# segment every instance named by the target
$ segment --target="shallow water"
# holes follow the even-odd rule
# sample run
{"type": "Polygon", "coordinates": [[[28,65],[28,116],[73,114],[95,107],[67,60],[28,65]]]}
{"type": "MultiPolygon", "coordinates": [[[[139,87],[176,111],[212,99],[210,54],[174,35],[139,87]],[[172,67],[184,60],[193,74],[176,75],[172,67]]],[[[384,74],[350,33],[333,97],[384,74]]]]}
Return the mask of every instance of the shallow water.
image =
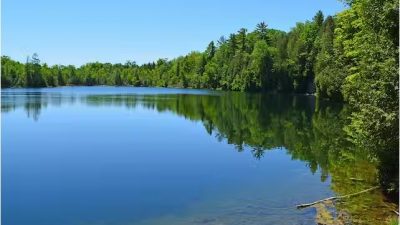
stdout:
{"type": "MultiPolygon", "coordinates": [[[[347,141],[343,129],[347,113],[346,106],[325,102],[318,102],[311,96],[272,95],[176,89],[116,87],[65,87],[37,89],[3,89],[2,95],[2,224],[10,225],[133,224],[316,224],[317,211],[314,207],[298,210],[295,205],[337,195],[352,193],[376,185],[376,171],[374,163],[369,160],[368,154],[352,147],[347,141]]],[[[334,219],[343,212],[356,224],[380,224],[390,213],[390,207],[379,191],[373,191],[334,205],[330,210],[334,219]]]]}

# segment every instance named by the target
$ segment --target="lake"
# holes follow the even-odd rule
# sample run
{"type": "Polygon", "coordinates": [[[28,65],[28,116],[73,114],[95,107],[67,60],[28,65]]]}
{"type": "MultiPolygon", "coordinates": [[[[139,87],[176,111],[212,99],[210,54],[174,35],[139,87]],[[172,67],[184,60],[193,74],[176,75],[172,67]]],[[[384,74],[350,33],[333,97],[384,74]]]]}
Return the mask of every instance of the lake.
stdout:
{"type": "Polygon", "coordinates": [[[153,88],[113,87],[62,87],[37,89],[2,89],[2,225],[96,225],[221,224],[336,224],[338,220],[357,224],[382,224],[382,219],[392,215],[391,204],[387,202],[379,190],[373,191],[338,202],[333,202],[297,210],[296,205],[311,202],[332,196],[353,193],[376,185],[377,173],[376,166],[365,151],[353,147],[347,140],[343,130],[348,112],[346,105],[316,100],[314,96],[257,94],[200,90],[153,88]]]}

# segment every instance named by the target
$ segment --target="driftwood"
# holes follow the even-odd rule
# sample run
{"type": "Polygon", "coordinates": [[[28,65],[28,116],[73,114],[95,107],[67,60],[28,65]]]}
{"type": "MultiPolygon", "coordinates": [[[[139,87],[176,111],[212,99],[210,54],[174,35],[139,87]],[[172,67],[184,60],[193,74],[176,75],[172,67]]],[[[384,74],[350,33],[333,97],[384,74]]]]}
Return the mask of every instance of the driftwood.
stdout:
{"type": "Polygon", "coordinates": [[[366,189],[362,191],[350,194],[340,196],[336,196],[327,198],[310,203],[302,204],[295,206],[299,209],[304,208],[320,203],[331,200],[337,200],[345,198],[347,198],[364,193],[374,190],[379,188],[379,186],[375,186],[368,189],[366,189]]]}

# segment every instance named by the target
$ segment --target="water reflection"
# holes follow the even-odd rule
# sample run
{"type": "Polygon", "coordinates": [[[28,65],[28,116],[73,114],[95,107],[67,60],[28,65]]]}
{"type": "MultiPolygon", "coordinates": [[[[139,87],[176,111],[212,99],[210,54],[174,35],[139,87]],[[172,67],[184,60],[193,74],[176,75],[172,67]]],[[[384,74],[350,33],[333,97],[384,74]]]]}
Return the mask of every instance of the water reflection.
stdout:
{"type": "Polygon", "coordinates": [[[60,106],[63,104],[73,104],[76,100],[76,96],[72,95],[66,96],[59,93],[45,93],[38,91],[31,91],[27,92],[21,91],[23,92],[2,92],[1,103],[1,110],[5,113],[13,111],[19,108],[23,108],[28,118],[32,118],[34,121],[38,121],[41,113],[42,109],[44,109],[49,105],[56,106],[60,106]]]}
{"type": "MultiPolygon", "coordinates": [[[[234,93],[221,93],[217,95],[169,94],[140,95],[126,94],[86,94],[80,95],[37,92],[2,92],[2,113],[8,113],[22,108],[28,117],[38,121],[41,113],[47,107],[57,107],[67,104],[82,104],[93,107],[105,106],[122,107],[133,109],[139,106],[160,112],[171,112],[192,121],[201,121],[207,133],[221,141],[234,145],[238,152],[248,148],[254,157],[261,160],[266,151],[282,147],[286,148],[293,159],[304,161],[308,166],[311,173],[321,170],[321,181],[325,181],[331,176],[331,189],[339,195],[356,192],[376,185],[377,172],[375,163],[371,161],[367,150],[357,149],[348,142],[343,131],[348,113],[346,106],[321,101],[317,102],[314,97],[304,96],[274,95],[234,93]]],[[[324,219],[324,223],[328,224],[343,215],[348,215],[355,224],[381,224],[381,219],[391,215],[391,206],[378,190],[343,202],[339,202],[335,205],[336,213],[333,218],[324,219]]]]}

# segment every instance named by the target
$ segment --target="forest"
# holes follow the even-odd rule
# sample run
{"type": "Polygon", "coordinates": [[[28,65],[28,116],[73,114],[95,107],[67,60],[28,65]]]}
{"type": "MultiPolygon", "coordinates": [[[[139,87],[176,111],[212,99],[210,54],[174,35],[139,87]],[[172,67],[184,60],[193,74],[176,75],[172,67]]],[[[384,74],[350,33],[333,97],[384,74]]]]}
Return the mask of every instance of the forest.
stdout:
{"type": "MultiPolygon", "coordinates": [[[[226,37],[222,36],[216,41],[211,41],[203,52],[196,51],[173,59],[159,59],[154,62],[138,65],[133,61],[115,64],[95,62],[76,67],[72,65],[56,65],[50,66],[41,62],[37,54],[28,57],[25,63],[18,62],[6,56],[1,56],[1,87],[49,87],[71,85],[117,85],[172,87],[261,92],[315,94],[320,98],[347,102],[350,108],[349,125],[344,127],[350,138],[355,144],[375,151],[377,158],[387,158],[398,154],[399,133],[398,106],[398,95],[399,79],[398,72],[399,4],[397,0],[346,0],[347,8],[334,16],[326,16],[319,10],[310,21],[298,22],[289,32],[285,32],[269,28],[266,22],[260,22],[252,32],[242,28],[226,37]]],[[[388,190],[398,190],[398,161],[392,161],[393,165],[385,166],[389,170],[385,174],[391,174],[391,179],[381,179],[382,185],[388,190]],[[394,181],[393,173],[397,174],[394,181]]]]}

